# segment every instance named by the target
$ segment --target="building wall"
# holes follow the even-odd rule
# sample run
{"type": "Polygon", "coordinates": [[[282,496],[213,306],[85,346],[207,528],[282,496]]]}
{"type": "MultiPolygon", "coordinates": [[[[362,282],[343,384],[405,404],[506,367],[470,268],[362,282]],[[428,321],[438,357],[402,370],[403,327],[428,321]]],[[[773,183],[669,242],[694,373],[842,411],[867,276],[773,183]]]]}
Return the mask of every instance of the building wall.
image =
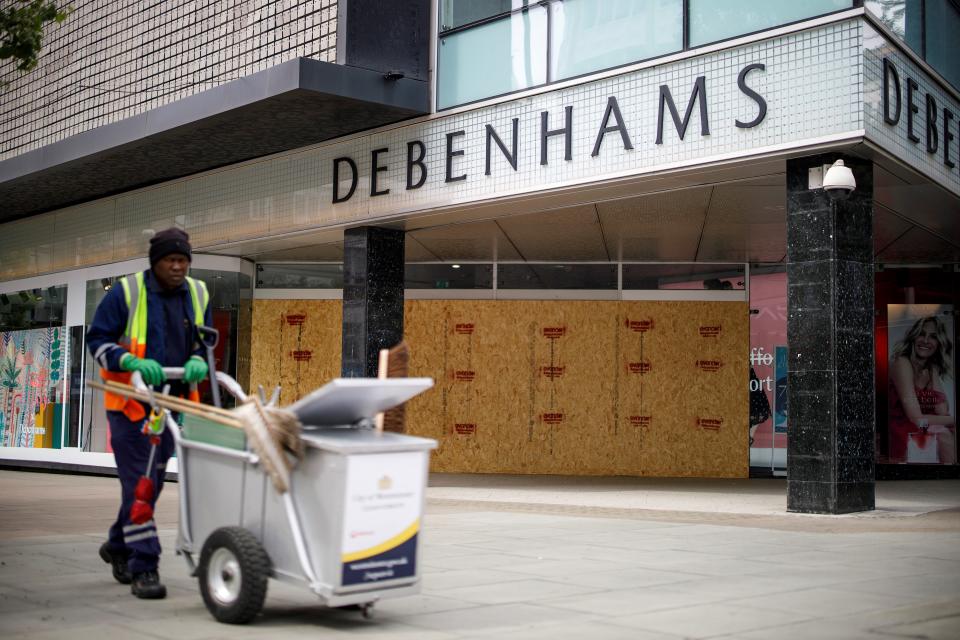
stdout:
{"type": "Polygon", "coordinates": [[[935,180],[956,194],[960,194],[960,103],[955,92],[936,82],[911,59],[870,25],[864,25],[863,81],[864,85],[864,117],[867,136],[901,161],[935,180]],[[912,95],[912,102],[918,110],[913,116],[913,132],[919,141],[912,141],[908,136],[909,103],[907,91],[908,78],[918,84],[912,95]],[[897,121],[894,125],[885,121],[883,66],[884,58],[893,68],[888,80],[888,113],[897,121]],[[931,114],[932,118],[932,147],[928,146],[927,129],[931,114]],[[897,93],[900,93],[900,113],[896,114],[897,93]],[[952,118],[946,125],[945,118],[952,118]]]}
{"type": "MultiPolygon", "coordinates": [[[[437,386],[409,403],[408,432],[437,439],[440,445],[432,459],[432,470],[446,472],[656,476],[665,477],[745,477],[748,473],[748,314],[745,302],[680,302],[421,300],[405,303],[405,337],[411,347],[411,375],[433,377],[437,386]]],[[[338,300],[256,300],[253,308],[252,382],[270,390],[279,382],[282,386],[281,405],[287,405],[339,375],[341,306],[338,300]]]]}
{"type": "Polygon", "coordinates": [[[20,74],[9,61],[0,67],[0,83],[11,82],[0,94],[0,161],[103,125],[118,121],[301,56],[329,62],[336,62],[337,0],[181,0],[122,2],[83,0],[70,3],[74,9],[65,22],[47,30],[39,66],[29,74],[20,74]]]}
{"type": "MultiPolygon", "coordinates": [[[[672,170],[863,134],[861,20],[844,20],[772,39],[753,41],[707,53],[443,117],[342,139],[331,143],[229,167],[9,223],[0,226],[0,279],[6,280],[131,257],[131,251],[139,251],[143,228],[159,229],[175,224],[189,231],[195,248],[201,251],[230,243],[325,227],[353,225],[387,217],[654,172],[672,170]],[[358,166],[356,186],[351,197],[334,203],[333,169],[336,158],[351,158],[358,166]],[[683,139],[665,108],[662,143],[657,143],[661,85],[670,88],[681,118],[691,103],[689,126],[683,139]],[[550,131],[564,126],[567,108],[571,109],[570,160],[565,160],[565,137],[557,134],[547,143],[547,164],[541,164],[542,113],[547,113],[550,131]],[[736,122],[758,118],[758,103],[738,88],[738,75],[751,64],[764,64],[744,80],[768,104],[764,119],[753,127],[737,127],[736,122]],[[408,186],[408,156],[415,141],[423,143],[426,178],[418,187],[408,186]],[[626,149],[618,132],[607,132],[594,156],[599,131],[617,121],[607,113],[610,97],[615,97],[633,148],[626,149]],[[517,128],[516,171],[487,135],[486,124],[512,149],[513,121],[517,128]],[[371,195],[372,153],[380,148],[377,190],[383,195],[371,195]],[[697,77],[702,78],[707,99],[689,103],[697,77]],[[710,135],[703,135],[697,103],[706,105],[710,135]],[[486,174],[486,147],[490,147],[490,175],[486,174]]],[[[343,164],[338,187],[340,197],[349,191],[349,172],[343,164]]],[[[422,170],[412,167],[411,181],[419,179],[422,170]]]]}

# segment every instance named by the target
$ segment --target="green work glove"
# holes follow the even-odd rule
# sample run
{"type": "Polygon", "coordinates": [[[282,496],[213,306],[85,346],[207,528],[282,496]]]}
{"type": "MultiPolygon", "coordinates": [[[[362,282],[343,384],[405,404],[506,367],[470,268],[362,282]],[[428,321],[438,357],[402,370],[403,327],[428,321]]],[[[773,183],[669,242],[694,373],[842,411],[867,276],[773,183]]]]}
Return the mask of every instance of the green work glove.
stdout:
{"type": "Polygon", "coordinates": [[[208,371],[208,365],[198,356],[192,356],[184,365],[184,371],[183,380],[189,383],[196,383],[201,381],[207,377],[208,371]]]}
{"type": "Polygon", "coordinates": [[[153,359],[139,358],[127,353],[120,361],[121,368],[131,372],[139,371],[144,381],[147,385],[154,386],[158,385],[166,380],[166,376],[163,371],[161,365],[153,359]]]}

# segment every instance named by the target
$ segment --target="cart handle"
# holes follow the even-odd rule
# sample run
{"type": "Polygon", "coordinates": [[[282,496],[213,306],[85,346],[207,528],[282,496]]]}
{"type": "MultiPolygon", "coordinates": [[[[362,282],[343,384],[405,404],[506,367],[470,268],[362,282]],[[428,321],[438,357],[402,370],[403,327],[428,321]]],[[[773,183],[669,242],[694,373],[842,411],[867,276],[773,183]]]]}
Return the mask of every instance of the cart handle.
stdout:
{"type": "MultiPolygon", "coordinates": [[[[221,371],[216,371],[215,374],[217,380],[223,388],[226,388],[229,393],[240,402],[244,402],[249,398],[237,381],[227,374],[221,371]]],[[[183,378],[184,372],[183,367],[163,367],[163,371],[168,380],[179,380],[183,378]]],[[[139,371],[135,371],[132,375],[130,384],[135,388],[143,392],[147,392],[147,385],[145,384],[139,371]]]]}

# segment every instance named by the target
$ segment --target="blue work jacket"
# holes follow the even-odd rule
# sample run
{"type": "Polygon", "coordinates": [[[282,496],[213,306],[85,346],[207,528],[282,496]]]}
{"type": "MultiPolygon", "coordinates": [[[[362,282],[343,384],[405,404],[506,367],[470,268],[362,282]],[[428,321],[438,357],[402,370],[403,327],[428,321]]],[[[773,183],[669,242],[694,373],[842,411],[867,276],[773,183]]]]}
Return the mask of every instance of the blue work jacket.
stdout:
{"type": "MultiPolygon", "coordinates": [[[[200,342],[196,331],[189,288],[186,282],[172,291],[163,290],[150,269],[143,273],[147,296],[147,340],[145,357],[154,360],[166,367],[181,367],[194,354],[205,358],[205,349],[200,342]]],[[[108,292],[98,306],[86,336],[89,350],[101,367],[109,371],[121,372],[120,360],[127,351],[120,343],[127,325],[128,309],[122,288],[118,282],[108,292]]],[[[207,304],[204,314],[204,325],[212,326],[211,305],[207,304]]]]}

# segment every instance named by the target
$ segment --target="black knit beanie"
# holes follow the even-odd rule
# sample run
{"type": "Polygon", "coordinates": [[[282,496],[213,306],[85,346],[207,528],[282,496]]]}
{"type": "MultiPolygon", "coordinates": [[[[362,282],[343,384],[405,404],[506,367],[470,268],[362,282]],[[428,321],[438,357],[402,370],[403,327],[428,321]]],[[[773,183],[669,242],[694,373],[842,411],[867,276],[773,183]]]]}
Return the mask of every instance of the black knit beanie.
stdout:
{"type": "Polygon", "coordinates": [[[185,255],[192,262],[191,247],[189,240],[189,235],[184,231],[178,228],[173,227],[157,232],[150,240],[149,259],[151,267],[164,257],[173,253],[185,255]]]}

